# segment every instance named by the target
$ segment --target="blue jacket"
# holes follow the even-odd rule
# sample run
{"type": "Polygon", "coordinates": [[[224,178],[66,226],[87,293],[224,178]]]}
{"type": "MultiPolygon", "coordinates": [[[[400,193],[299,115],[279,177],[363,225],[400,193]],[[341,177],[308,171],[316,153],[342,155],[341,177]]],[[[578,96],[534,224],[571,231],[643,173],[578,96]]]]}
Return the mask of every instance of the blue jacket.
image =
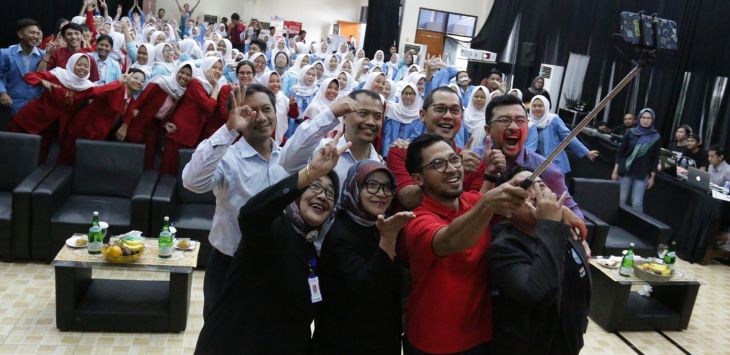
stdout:
{"type": "Polygon", "coordinates": [[[19,52],[21,46],[17,44],[9,47],[0,49],[0,93],[8,93],[13,102],[10,109],[13,116],[25,105],[30,101],[38,97],[42,92],[42,85],[35,87],[28,84],[23,80],[23,76],[29,72],[34,72],[44,53],[44,51],[36,47],[30,57],[29,70],[26,70],[24,61],[22,56],[19,52]]]}
{"type": "MultiPolygon", "coordinates": [[[[540,152],[538,148],[538,129],[536,125],[530,126],[525,146],[528,149],[546,157],[571,133],[561,118],[555,117],[542,131],[542,135],[544,151],[540,152]]],[[[564,150],[556,158],[553,163],[558,166],[563,174],[567,174],[571,171],[567,155],[564,150]]],[[[570,143],[567,148],[571,149],[578,157],[583,157],[590,151],[575,137],[570,143]]]]}

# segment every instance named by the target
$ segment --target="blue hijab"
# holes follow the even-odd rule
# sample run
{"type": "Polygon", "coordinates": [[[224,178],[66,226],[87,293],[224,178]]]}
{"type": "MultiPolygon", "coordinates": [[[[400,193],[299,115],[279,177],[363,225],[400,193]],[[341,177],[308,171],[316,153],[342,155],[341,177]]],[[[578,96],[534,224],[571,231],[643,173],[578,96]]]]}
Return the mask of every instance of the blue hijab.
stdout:
{"type": "Polygon", "coordinates": [[[650,127],[643,127],[640,123],[635,127],[630,130],[632,134],[638,137],[638,140],[630,156],[626,160],[625,164],[627,170],[630,168],[634,160],[645,155],[654,144],[655,142],[659,140],[660,136],[654,127],[655,117],[655,112],[650,108],[644,108],[638,113],[639,121],[643,114],[648,112],[652,118],[652,123],[650,127]]]}

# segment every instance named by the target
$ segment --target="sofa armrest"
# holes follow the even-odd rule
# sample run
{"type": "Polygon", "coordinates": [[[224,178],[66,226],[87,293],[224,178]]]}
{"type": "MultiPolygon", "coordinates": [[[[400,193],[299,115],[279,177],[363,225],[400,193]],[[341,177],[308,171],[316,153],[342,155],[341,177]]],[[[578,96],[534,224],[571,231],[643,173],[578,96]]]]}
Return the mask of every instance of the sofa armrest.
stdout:
{"type": "Polygon", "coordinates": [[[150,233],[155,233],[161,229],[164,216],[171,216],[172,208],[177,185],[177,177],[171,175],[163,174],[160,178],[152,198],[152,203],[150,227],[150,233]]]}
{"type": "Polygon", "coordinates": [[[153,193],[159,177],[159,172],[150,170],[143,173],[133,193],[131,207],[131,224],[132,228],[143,232],[143,234],[147,235],[149,231],[150,205],[153,193]]]}
{"type": "Polygon", "coordinates": [[[50,230],[50,220],[72,193],[72,185],[73,169],[68,166],[57,166],[37,187],[32,193],[31,206],[32,204],[31,223],[31,258],[38,260],[48,260],[50,256],[51,235],[50,230]]]}
{"type": "Polygon", "coordinates": [[[45,164],[36,168],[35,170],[16,186],[12,193],[12,253],[4,254],[4,261],[11,261],[16,258],[27,259],[31,257],[30,249],[31,221],[31,206],[32,193],[38,186],[53,170],[55,166],[51,164],[45,164]]]}
{"type": "Polygon", "coordinates": [[[603,255],[605,249],[605,245],[610,225],[598,217],[582,208],[581,212],[582,211],[586,219],[593,223],[595,226],[594,234],[592,239],[589,245],[592,251],[592,255],[603,255]]]}
{"type": "Polygon", "coordinates": [[[670,228],[669,226],[654,218],[644,213],[631,208],[621,203],[619,210],[619,220],[620,226],[636,236],[640,236],[641,239],[644,239],[654,246],[661,244],[666,244],[669,236],[670,228]]]}

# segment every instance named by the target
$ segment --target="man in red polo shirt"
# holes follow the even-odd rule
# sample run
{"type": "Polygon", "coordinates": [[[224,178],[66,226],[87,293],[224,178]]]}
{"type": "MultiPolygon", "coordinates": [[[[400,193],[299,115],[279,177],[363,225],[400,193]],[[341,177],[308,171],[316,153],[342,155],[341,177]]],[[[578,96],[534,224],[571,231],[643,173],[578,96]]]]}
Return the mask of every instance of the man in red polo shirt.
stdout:
{"type": "MultiPolygon", "coordinates": [[[[453,144],[454,137],[459,132],[462,122],[462,104],[459,95],[447,87],[438,87],[429,93],[424,101],[423,107],[420,111],[420,118],[423,122],[427,133],[437,134],[453,144]]],[[[393,147],[389,150],[387,161],[388,168],[395,174],[397,182],[397,200],[406,210],[411,210],[418,206],[423,196],[421,189],[411,177],[406,168],[406,155],[407,141],[397,140],[393,147]]],[[[465,175],[463,183],[464,191],[480,191],[484,180],[484,165],[477,154],[466,149],[462,150],[456,148],[457,153],[462,155],[465,175]]]]}
{"type": "MultiPolygon", "coordinates": [[[[36,71],[43,72],[50,70],[57,67],[64,68],[72,55],[78,52],[87,52],[81,47],[82,31],[82,27],[74,23],[68,23],[61,28],[61,34],[67,44],[67,47],[52,49],[48,48],[38,65],[36,71]]],[[[88,56],[90,62],[90,73],[89,80],[94,82],[99,80],[98,68],[96,63],[92,56],[88,56]]]]}
{"type": "Polygon", "coordinates": [[[462,183],[464,177],[463,158],[455,151],[450,142],[435,134],[423,134],[410,143],[405,160],[406,168],[423,193],[422,201],[414,211],[417,217],[406,225],[403,231],[413,279],[412,290],[406,307],[405,354],[448,354],[464,352],[471,354],[487,354],[487,344],[492,338],[492,325],[491,296],[489,292],[486,253],[491,241],[489,225],[495,213],[508,217],[525,202],[529,192],[517,187],[517,181],[510,181],[483,193],[464,191],[462,183]]]}

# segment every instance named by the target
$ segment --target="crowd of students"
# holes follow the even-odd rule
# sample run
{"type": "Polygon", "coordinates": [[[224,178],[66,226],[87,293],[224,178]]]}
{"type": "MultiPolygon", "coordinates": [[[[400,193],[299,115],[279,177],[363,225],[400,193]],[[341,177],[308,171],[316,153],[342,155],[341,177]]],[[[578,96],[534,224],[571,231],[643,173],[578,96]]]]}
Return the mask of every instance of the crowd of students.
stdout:
{"type": "MultiPolygon", "coordinates": [[[[197,343],[197,354],[251,353],[384,354],[426,354],[547,353],[579,353],[586,325],[590,286],[585,226],[579,207],[567,192],[564,174],[571,171],[565,155],[557,159],[528,191],[517,186],[569,132],[560,118],[550,112],[550,98],[537,77],[529,90],[529,113],[519,89],[508,90],[498,70],[474,86],[469,75],[435,57],[418,66],[413,53],[375,52],[370,60],[362,50],[351,51],[347,43],[330,49],[327,40],[308,43],[304,34],[291,38],[243,24],[235,13],[228,24],[205,25],[195,20],[189,5],[180,6],[181,23],[164,20],[165,12],[144,15],[136,4],[126,17],[109,18],[106,3],[86,0],[81,14],[67,23],[41,47],[40,26],[30,18],[18,21],[20,44],[1,50],[0,103],[14,110],[8,130],[42,135],[45,157],[52,142],[59,141],[59,164],[72,164],[76,139],[116,140],[145,144],[145,168],[154,170],[159,150],[161,173],[177,174],[179,148],[196,148],[191,160],[182,170],[183,186],[196,193],[214,191],[216,208],[209,240],[212,246],[204,281],[204,325],[197,343]],[[412,279],[410,296],[401,289],[404,269],[412,279]]],[[[570,146],[579,156],[595,159],[597,155],[576,139],[570,146]]]]}

